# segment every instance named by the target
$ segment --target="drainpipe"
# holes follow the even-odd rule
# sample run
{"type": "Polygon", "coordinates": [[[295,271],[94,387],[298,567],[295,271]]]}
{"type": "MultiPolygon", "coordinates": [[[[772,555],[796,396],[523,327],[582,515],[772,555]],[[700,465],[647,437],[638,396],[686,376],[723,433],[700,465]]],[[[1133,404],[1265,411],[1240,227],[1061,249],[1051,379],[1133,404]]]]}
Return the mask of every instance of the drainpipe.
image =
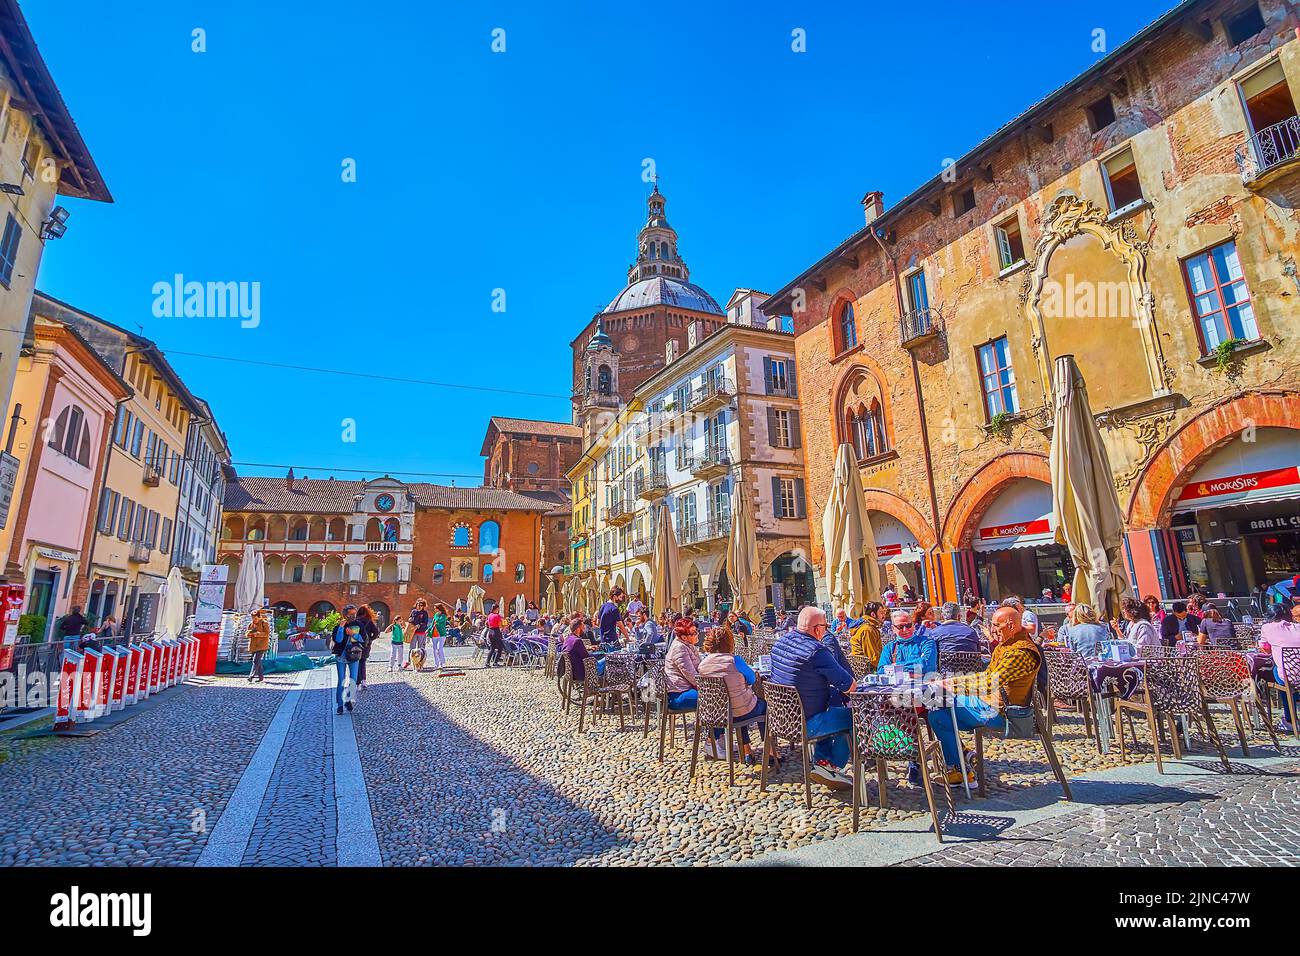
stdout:
{"type": "MultiPolygon", "coordinates": [[[[914,351],[909,350],[914,389],[917,402],[933,531],[935,535],[936,543],[933,553],[937,553],[942,546],[937,495],[934,478],[926,412],[918,362],[914,351]]],[[[905,310],[901,290],[901,280],[896,258],[883,241],[878,228],[872,228],[871,232],[882,252],[889,259],[893,276],[898,325],[900,329],[905,310]]],[[[938,598],[937,593],[932,593],[931,599],[938,598]]],[[[936,588],[932,586],[930,590],[936,592],[936,588]]]]}

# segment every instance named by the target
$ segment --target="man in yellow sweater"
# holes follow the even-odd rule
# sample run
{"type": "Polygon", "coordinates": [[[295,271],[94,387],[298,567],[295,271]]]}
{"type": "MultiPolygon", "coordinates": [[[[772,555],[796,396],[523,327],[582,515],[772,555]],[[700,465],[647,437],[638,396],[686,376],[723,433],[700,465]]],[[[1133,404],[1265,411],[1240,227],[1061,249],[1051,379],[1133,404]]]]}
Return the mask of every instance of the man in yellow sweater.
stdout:
{"type": "Polygon", "coordinates": [[[1025,706],[1030,703],[1041,660],[1041,653],[1023,624],[1020,612],[1010,607],[1001,607],[994,614],[991,626],[996,643],[989,666],[980,673],[945,680],[942,685],[945,692],[957,694],[954,725],[953,711],[947,708],[933,710],[928,714],[929,723],[941,745],[947,768],[948,783],[952,786],[962,786],[958,730],[970,730],[980,726],[999,731],[1005,728],[1004,705],[1025,706]]]}
{"type": "Polygon", "coordinates": [[[872,670],[876,668],[883,644],[881,628],[885,609],[884,605],[878,602],[870,602],[865,605],[864,618],[850,631],[850,655],[869,658],[872,670]]]}

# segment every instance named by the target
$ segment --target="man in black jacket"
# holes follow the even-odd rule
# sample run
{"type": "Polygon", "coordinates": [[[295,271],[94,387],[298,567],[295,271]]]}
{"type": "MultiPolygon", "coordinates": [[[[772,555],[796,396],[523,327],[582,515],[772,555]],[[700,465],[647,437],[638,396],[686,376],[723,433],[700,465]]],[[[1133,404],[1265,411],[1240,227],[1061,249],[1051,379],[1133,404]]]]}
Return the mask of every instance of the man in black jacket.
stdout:
{"type": "Polygon", "coordinates": [[[74,605],[69,614],[63,617],[59,626],[59,636],[65,640],[79,637],[84,629],[87,622],[81,611],[80,605],[74,605]]]}
{"type": "Polygon", "coordinates": [[[1173,604],[1171,612],[1165,615],[1161,623],[1161,634],[1162,644],[1166,646],[1176,646],[1183,633],[1189,632],[1194,635],[1199,629],[1201,617],[1189,612],[1186,602],[1178,601],[1173,604]]]}

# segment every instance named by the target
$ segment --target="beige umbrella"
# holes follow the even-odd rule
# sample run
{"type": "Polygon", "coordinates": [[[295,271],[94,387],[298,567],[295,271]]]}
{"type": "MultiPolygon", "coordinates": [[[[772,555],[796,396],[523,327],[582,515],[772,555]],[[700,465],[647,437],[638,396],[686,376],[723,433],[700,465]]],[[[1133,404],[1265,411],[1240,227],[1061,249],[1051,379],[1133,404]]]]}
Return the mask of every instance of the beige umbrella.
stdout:
{"type": "Polygon", "coordinates": [[[480,614],[484,612],[484,602],[485,592],[483,588],[476,583],[469,590],[467,600],[467,613],[471,614],[477,612],[480,614]]]}
{"type": "Polygon", "coordinates": [[[522,618],[525,614],[527,610],[527,598],[521,593],[516,596],[514,603],[514,611],[515,615],[522,618]]]}
{"type": "Polygon", "coordinates": [[[156,629],[164,638],[174,639],[180,636],[185,624],[185,603],[184,582],[179,568],[173,567],[170,571],[160,593],[160,599],[156,629]]]}
{"type": "Polygon", "coordinates": [[[822,522],[823,542],[826,564],[826,575],[832,603],[835,609],[843,609],[853,618],[862,617],[866,600],[875,600],[880,594],[879,574],[874,533],[863,506],[864,494],[854,452],[848,443],[838,446],[834,474],[822,522]]]}
{"type": "Polygon", "coordinates": [[[1131,592],[1122,557],[1124,518],[1113,481],[1108,455],[1091,411],[1084,380],[1072,355],[1061,355],[1055,360],[1055,412],[1050,454],[1050,466],[1056,541],[1068,548],[1076,568],[1071,595],[1075,603],[1088,603],[1111,619],[1118,616],[1120,600],[1131,592]]]}
{"type": "Polygon", "coordinates": [[[755,533],[749,508],[741,491],[741,485],[737,482],[732,492],[731,525],[725,556],[727,577],[733,592],[735,611],[749,611],[752,619],[757,619],[761,581],[759,575],[755,533]]]}
{"type": "Polygon", "coordinates": [[[651,587],[652,604],[656,612],[661,613],[666,610],[676,611],[680,609],[682,584],[677,542],[673,529],[670,514],[666,504],[661,502],[657,507],[655,519],[655,543],[651,587]]]}
{"type": "Polygon", "coordinates": [[[545,595],[543,609],[544,613],[549,614],[555,613],[559,610],[558,603],[558,597],[554,579],[552,579],[549,584],[545,595]]]}

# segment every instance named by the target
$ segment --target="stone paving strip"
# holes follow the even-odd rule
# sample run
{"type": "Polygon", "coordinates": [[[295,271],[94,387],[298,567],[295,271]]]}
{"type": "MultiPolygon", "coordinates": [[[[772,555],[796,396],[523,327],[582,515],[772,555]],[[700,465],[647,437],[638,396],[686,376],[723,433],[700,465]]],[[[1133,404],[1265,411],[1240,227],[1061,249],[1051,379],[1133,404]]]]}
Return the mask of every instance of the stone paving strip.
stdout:
{"type": "Polygon", "coordinates": [[[4,803],[0,818],[0,866],[43,865],[194,865],[285,695],[265,684],[255,689],[242,682],[218,680],[169,692],[172,697],[131,720],[88,738],[41,737],[0,742],[5,758],[0,764],[0,790],[4,803]]]}
{"type": "MultiPolygon", "coordinates": [[[[616,720],[602,718],[582,737],[576,733],[576,715],[563,715],[553,681],[532,670],[468,665],[468,651],[455,649],[451,660],[468,666],[464,677],[434,677],[431,673],[390,675],[382,665],[371,667],[371,686],[363,693],[354,721],[382,857],[385,864],[712,864],[747,861],[768,853],[835,839],[852,832],[849,798],[814,786],[813,809],[805,810],[797,751],[791,753],[762,795],[758,791],[758,768],[738,765],[735,788],[726,787],[725,764],[702,761],[694,784],[688,784],[689,749],[669,749],[663,766],[656,762],[657,731],[643,741],[639,721],[620,734],[616,720]]],[[[987,749],[991,798],[1039,786],[1051,780],[1041,747],[1031,742],[990,740],[987,749]]],[[[864,806],[863,828],[881,828],[907,821],[920,833],[930,827],[922,791],[900,783],[902,766],[891,772],[890,810],[864,806]]],[[[1121,766],[1118,754],[1099,756],[1076,715],[1063,713],[1056,745],[1069,775],[1121,766]]],[[[1136,747],[1137,760],[1151,760],[1149,744],[1136,747]]],[[[957,809],[980,807],[961,798],[957,809]]],[[[1204,757],[1210,751],[1198,746],[1193,754],[1204,757]]]]}
{"type": "Polygon", "coordinates": [[[1010,839],[950,844],[943,849],[909,861],[905,865],[934,866],[1147,866],[1300,866],[1300,764],[1292,763],[1263,770],[1235,766],[1234,770],[1252,771],[1181,781],[1174,777],[1140,795],[1127,794],[1110,804],[1096,800],[1089,806],[1014,829],[1010,839]]]}

